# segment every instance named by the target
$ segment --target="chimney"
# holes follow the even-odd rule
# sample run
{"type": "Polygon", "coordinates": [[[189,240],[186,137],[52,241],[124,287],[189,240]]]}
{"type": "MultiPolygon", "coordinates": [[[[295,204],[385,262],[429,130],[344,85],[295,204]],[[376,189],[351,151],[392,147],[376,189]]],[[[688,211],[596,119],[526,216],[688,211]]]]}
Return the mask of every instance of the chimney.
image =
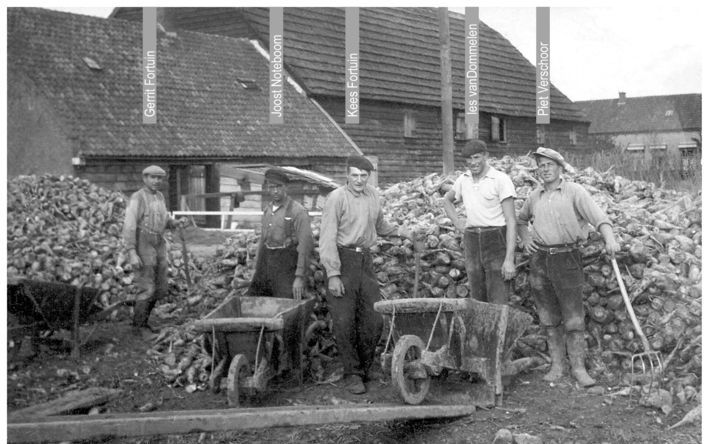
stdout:
{"type": "Polygon", "coordinates": [[[619,92],[619,98],[617,103],[620,107],[620,105],[624,105],[626,101],[626,93],[624,92],[619,92]]]}

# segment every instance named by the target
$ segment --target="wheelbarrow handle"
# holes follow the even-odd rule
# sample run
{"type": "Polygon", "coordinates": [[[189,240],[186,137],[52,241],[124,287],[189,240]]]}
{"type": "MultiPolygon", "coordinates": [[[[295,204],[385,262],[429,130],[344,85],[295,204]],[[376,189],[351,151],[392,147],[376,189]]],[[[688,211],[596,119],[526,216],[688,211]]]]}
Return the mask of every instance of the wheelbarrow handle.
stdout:
{"type": "Polygon", "coordinates": [[[636,332],[641,339],[643,347],[645,352],[652,352],[649,342],[641,328],[637,319],[630,300],[615,257],[612,257],[611,260],[617,281],[627,310],[636,332]]]}

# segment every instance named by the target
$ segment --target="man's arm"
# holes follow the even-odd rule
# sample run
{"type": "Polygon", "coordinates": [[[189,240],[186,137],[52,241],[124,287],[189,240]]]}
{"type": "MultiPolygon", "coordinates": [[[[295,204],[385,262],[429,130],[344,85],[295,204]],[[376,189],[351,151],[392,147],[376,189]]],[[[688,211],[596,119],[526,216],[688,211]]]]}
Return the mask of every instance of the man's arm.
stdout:
{"type": "Polygon", "coordinates": [[[458,216],[455,206],[456,198],[456,193],[454,189],[450,189],[445,195],[443,201],[443,206],[445,211],[447,215],[451,220],[455,227],[462,232],[465,230],[465,224],[463,220],[458,216]]]}
{"type": "Polygon", "coordinates": [[[513,278],[516,273],[516,270],[514,262],[514,254],[516,243],[516,238],[517,234],[516,229],[516,220],[514,206],[514,200],[511,196],[504,199],[501,203],[506,225],[506,252],[504,261],[502,265],[502,272],[504,279],[508,280],[513,278]]]}
{"type": "Polygon", "coordinates": [[[337,195],[332,192],[327,198],[324,205],[321,220],[319,244],[320,259],[328,277],[340,275],[340,267],[341,265],[336,243],[339,224],[339,213],[338,208],[337,195]]]}
{"type": "Polygon", "coordinates": [[[528,225],[528,223],[531,218],[531,200],[529,196],[526,201],[525,201],[516,221],[517,233],[519,235],[522,247],[529,255],[539,250],[532,238],[528,225]]]}
{"type": "Polygon", "coordinates": [[[295,275],[297,276],[304,277],[308,268],[309,261],[312,251],[314,242],[310,219],[307,211],[303,208],[301,206],[294,216],[294,222],[295,234],[298,241],[297,249],[298,253],[298,260],[295,275]]]}
{"type": "Polygon", "coordinates": [[[142,267],[142,261],[137,253],[137,230],[141,209],[141,200],[137,194],[134,194],[130,199],[126,210],[123,231],[123,237],[124,243],[129,255],[129,262],[132,267],[138,268],[142,267]]]}
{"type": "Polygon", "coordinates": [[[612,225],[608,216],[593,200],[590,194],[579,185],[576,189],[574,201],[576,209],[583,218],[588,221],[598,230],[599,230],[604,238],[607,253],[613,256],[620,250],[620,246],[616,240],[612,230],[612,225]]]}

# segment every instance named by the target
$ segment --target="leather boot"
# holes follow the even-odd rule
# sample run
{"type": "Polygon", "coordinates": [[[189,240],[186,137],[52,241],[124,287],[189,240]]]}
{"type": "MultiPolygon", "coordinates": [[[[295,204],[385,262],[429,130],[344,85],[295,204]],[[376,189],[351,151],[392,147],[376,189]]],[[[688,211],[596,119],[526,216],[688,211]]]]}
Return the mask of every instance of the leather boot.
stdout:
{"type": "Polygon", "coordinates": [[[551,382],[551,381],[555,381],[562,377],[564,372],[564,362],[566,353],[566,349],[563,326],[556,327],[546,327],[548,349],[552,361],[550,370],[543,376],[543,380],[551,382]]]}
{"type": "Polygon", "coordinates": [[[585,367],[585,348],[586,346],[583,332],[573,331],[575,332],[567,332],[567,347],[572,374],[581,386],[586,387],[594,385],[597,382],[589,376],[585,367]]]}
{"type": "Polygon", "coordinates": [[[147,322],[149,317],[151,308],[150,305],[150,301],[144,300],[136,301],[133,309],[134,311],[132,325],[139,328],[147,327],[148,326],[147,322]]]}

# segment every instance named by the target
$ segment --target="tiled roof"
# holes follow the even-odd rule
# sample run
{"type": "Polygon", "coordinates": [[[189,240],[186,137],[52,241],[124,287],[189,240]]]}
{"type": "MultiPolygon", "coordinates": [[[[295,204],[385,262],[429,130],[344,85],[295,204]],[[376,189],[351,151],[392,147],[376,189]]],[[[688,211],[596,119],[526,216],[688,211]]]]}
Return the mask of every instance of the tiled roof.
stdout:
{"type": "Polygon", "coordinates": [[[626,97],[623,104],[619,104],[619,98],[613,99],[582,101],[576,102],[584,111],[591,122],[588,134],[601,133],[620,133],[666,131],[696,130],[701,129],[701,94],[683,94],[679,95],[672,95],[637,97],[626,97]]]}
{"type": "MultiPolygon", "coordinates": [[[[360,8],[360,90],[362,98],[409,104],[440,106],[440,50],[437,12],[435,8],[360,8]]],[[[284,8],[284,57],[291,71],[312,95],[343,96],[345,76],[344,41],[344,8],[284,8]]],[[[536,114],[535,87],[536,68],[500,33],[480,22],[480,77],[481,111],[533,118],[536,114]]],[[[205,32],[255,36],[267,44],[269,35],[269,8],[239,8],[243,15],[236,21],[234,10],[227,8],[170,8],[169,16],[175,26],[205,32]]],[[[464,15],[450,12],[454,105],[462,109],[464,80],[464,15]]],[[[580,109],[556,88],[552,87],[552,118],[575,121],[586,121],[580,109]]],[[[117,18],[136,19],[139,8],[117,8],[112,15],[117,18]]]]}
{"type": "Polygon", "coordinates": [[[183,31],[176,35],[158,31],[157,80],[158,124],[142,125],[142,27],[140,23],[105,19],[32,8],[9,8],[8,13],[8,71],[25,77],[55,105],[57,113],[65,119],[69,135],[78,141],[77,156],[144,156],[234,158],[253,157],[345,157],[355,149],[324,114],[307,98],[299,94],[290,86],[286,87],[285,125],[268,124],[268,62],[247,40],[183,31]],[[254,80],[259,89],[245,89],[236,79],[254,80]],[[102,69],[90,69],[83,57],[92,58],[102,69]]]}

